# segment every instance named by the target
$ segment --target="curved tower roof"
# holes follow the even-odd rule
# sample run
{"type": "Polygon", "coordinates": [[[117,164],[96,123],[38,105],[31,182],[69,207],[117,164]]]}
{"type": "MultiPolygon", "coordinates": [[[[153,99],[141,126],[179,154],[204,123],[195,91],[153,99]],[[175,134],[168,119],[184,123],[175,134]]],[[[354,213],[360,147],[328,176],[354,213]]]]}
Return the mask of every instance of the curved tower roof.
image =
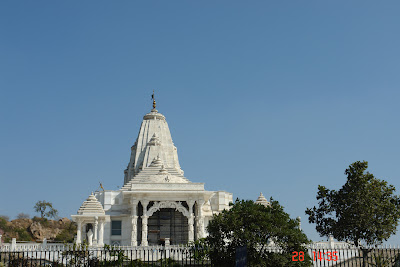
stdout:
{"type": "Polygon", "coordinates": [[[92,192],[90,196],[88,197],[86,201],[84,201],[77,213],[79,214],[77,215],[83,215],[94,214],[105,215],[105,212],[101,204],[96,198],[92,192]]]}
{"type": "MultiPolygon", "coordinates": [[[[187,179],[183,177],[183,172],[180,166],[178,158],[177,149],[173,142],[169,128],[164,116],[155,109],[155,102],[154,102],[152,111],[144,116],[135,144],[131,148],[131,155],[129,163],[126,170],[124,171],[125,175],[124,182],[125,185],[134,179],[135,182],[152,182],[153,179],[160,181],[160,175],[168,173],[174,182],[183,183],[188,183],[187,179]]],[[[170,181],[171,179],[167,178],[164,181],[170,181]]]]}
{"type": "Polygon", "coordinates": [[[268,206],[270,206],[270,202],[266,199],[262,193],[263,192],[260,192],[260,196],[258,198],[255,203],[258,204],[259,204],[263,205],[267,207],[268,206]]]}

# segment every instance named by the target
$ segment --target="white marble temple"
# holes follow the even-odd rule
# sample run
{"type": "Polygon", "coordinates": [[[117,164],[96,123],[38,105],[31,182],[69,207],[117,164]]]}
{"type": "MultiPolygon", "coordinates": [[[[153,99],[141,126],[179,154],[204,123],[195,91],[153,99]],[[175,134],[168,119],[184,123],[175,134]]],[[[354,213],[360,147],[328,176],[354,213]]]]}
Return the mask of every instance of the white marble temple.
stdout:
{"type": "Polygon", "coordinates": [[[206,235],[205,228],[213,215],[229,208],[229,204],[233,199],[232,194],[224,191],[206,191],[203,183],[193,183],[185,177],[179,163],[177,149],[173,143],[170,131],[164,115],[155,110],[155,100],[151,112],[144,116],[135,144],[131,148],[131,153],[129,163],[124,173],[124,183],[120,190],[108,190],[98,191],[89,196],[88,200],[83,203],[77,214],[71,217],[78,223],[78,234],[75,243],[81,243],[89,231],[93,232],[93,245],[101,246],[104,244],[130,246],[143,246],[163,244],[169,244],[174,245],[191,242],[206,235]]]}

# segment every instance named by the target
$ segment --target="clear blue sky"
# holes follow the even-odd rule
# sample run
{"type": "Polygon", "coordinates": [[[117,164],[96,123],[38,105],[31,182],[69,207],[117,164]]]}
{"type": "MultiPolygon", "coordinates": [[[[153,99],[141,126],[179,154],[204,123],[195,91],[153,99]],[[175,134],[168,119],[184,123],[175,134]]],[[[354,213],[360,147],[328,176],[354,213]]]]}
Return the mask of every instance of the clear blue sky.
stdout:
{"type": "MultiPolygon", "coordinates": [[[[151,109],[151,91],[156,88],[158,108],[167,118],[185,175],[193,182],[204,182],[207,190],[225,190],[233,193],[235,197],[256,200],[261,190],[265,196],[277,199],[292,217],[301,216],[306,234],[314,240],[323,240],[308,223],[304,210],[315,205],[318,183],[337,190],[345,183],[344,169],[355,160],[368,160],[370,172],[400,189],[399,169],[400,105],[400,1],[266,1],[125,1],[0,1],[0,213],[14,218],[20,211],[34,216],[33,207],[38,200],[51,201],[63,217],[73,215],[90,193],[98,188],[98,182],[102,181],[106,189],[116,189],[123,184],[123,171],[129,161],[130,149],[136,138],[143,115],[151,109]]],[[[400,244],[400,233],[390,242],[400,244]]]]}

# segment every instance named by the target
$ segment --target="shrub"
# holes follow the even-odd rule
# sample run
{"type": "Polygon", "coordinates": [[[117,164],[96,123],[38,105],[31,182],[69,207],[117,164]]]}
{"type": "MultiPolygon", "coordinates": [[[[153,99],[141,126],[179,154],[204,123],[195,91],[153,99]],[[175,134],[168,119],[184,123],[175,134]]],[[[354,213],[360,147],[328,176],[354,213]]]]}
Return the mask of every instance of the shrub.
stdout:
{"type": "Polygon", "coordinates": [[[32,237],[28,232],[26,229],[22,228],[18,228],[14,230],[18,235],[18,240],[21,241],[32,241],[32,237]]]}
{"type": "Polygon", "coordinates": [[[17,219],[29,219],[30,217],[30,215],[25,213],[20,213],[17,215],[17,219]]]}
{"type": "Polygon", "coordinates": [[[71,222],[68,226],[68,227],[62,230],[61,233],[56,236],[55,241],[63,241],[68,243],[72,243],[76,234],[77,230],[77,227],[75,223],[73,222],[71,222]]]}
{"type": "Polygon", "coordinates": [[[39,222],[42,226],[47,227],[49,226],[49,222],[47,218],[41,218],[36,216],[31,219],[35,222],[39,222]]]}
{"type": "Polygon", "coordinates": [[[5,232],[9,230],[9,227],[7,225],[7,220],[1,217],[0,218],[0,229],[1,229],[5,232]]]}
{"type": "Polygon", "coordinates": [[[6,220],[4,221],[9,221],[9,216],[4,215],[0,215],[0,218],[6,220]]]}

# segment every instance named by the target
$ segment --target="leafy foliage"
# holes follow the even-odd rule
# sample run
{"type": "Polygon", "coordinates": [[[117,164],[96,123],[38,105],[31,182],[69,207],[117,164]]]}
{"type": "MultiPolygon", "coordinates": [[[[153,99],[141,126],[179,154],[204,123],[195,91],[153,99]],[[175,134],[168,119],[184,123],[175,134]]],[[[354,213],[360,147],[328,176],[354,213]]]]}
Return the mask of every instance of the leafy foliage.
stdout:
{"type": "Polygon", "coordinates": [[[393,266],[393,262],[395,258],[396,257],[386,257],[388,256],[381,254],[377,254],[379,255],[372,255],[372,261],[370,261],[367,263],[371,266],[376,267],[389,267],[393,266]]]}
{"type": "Polygon", "coordinates": [[[50,225],[50,223],[48,219],[47,218],[43,218],[35,216],[35,217],[32,218],[32,221],[37,222],[39,222],[42,226],[47,227],[51,226],[50,225]]]}
{"type": "Polygon", "coordinates": [[[44,201],[39,201],[35,204],[34,208],[35,212],[41,213],[40,214],[42,219],[43,218],[47,217],[50,218],[55,218],[58,216],[58,212],[57,210],[53,208],[52,203],[44,201]]]}
{"type": "Polygon", "coordinates": [[[0,215],[0,219],[2,219],[6,221],[9,221],[9,216],[5,215],[0,215]]]}
{"type": "Polygon", "coordinates": [[[330,190],[323,186],[318,186],[317,200],[319,200],[319,207],[307,208],[306,212],[309,216],[309,223],[316,223],[316,229],[322,237],[331,235],[340,241],[353,241],[356,246],[361,245],[360,241],[362,241],[367,245],[375,245],[381,243],[395,233],[400,217],[400,200],[398,196],[394,194],[395,190],[394,185],[388,185],[386,181],[377,179],[370,173],[366,171],[368,164],[365,160],[362,162],[358,161],[348,166],[350,167],[344,171],[347,176],[347,181],[339,191],[334,190],[330,190]]]}
{"type": "Polygon", "coordinates": [[[67,266],[84,266],[85,261],[88,259],[89,255],[88,247],[87,244],[75,244],[75,242],[72,246],[68,247],[68,249],[62,252],[62,254],[68,261],[68,262],[67,266]]]}
{"type": "Polygon", "coordinates": [[[69,243],[72,243],[76,234],[77,230],[77,227],[75,223],[74,222],[70,222],[68,227],[62,230],[61,233],[56,236],[55,241],[61,241],[69,243]]]}
{"type": "Polygon", "coordinates": [[[13,232],[17,233],[18,237],[17,240],[20,241],[32,241],[33,239],[31,235],[27,230],[27,229],[22,228],[18,228],[13,230],[15,231],[13,232]]]}
{"type": "Polygon", "coordinates": [[[7,220],[1,217],[0,218],[0,229],[4,230],[2,231],[7,231],[9,230],[9,226],[7,224],[7,220]]]}
{"type": "Polygon", "coordinates": [[[290,218],[288,214],[284,212],[283,207],[276,201],[271,198],[271,205],[267,207],[257,204],[250,200],[245,201],[237,199],[230,210],[224,210],[221,214],[215,215],[209,223],[207,229],[210,235],[206,238],[206,242],[210,250],[210,257],[214,265],[219,266],[235,266],[236,247],[247,246],[247,262],[248,266],[310,266],[311,262],[304,244],[309,242],[306,236],[298,227],[298,221],[290,218]],[[297,251],[297,252],[304,251],[306,256],[304,261],[292,261],[292,252],[297,251]],[[270,242],[274,242],[277,247],[281,249],[282,253],[276,252],[269,252],[266,248],[270,242]]]}
{"type": "Polygon", "coordinates": [[[210,250],[209,252],[209,247],[207,243],[205,238],[195,240],[193,243],[190,244],[190,251],[192,259],[193,259],[198,262],[202,262],[208,260],[209,258],[210,250]]]}

